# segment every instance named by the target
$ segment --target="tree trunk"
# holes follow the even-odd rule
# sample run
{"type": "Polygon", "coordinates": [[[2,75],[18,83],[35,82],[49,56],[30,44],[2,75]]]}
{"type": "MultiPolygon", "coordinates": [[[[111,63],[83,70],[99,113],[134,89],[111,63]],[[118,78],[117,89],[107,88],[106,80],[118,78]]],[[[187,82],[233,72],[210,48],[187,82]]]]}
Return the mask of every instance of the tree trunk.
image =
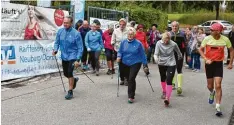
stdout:
{"type": "Polygon", "coordinates": [[[168,13],[171,13],[172,11],[171,1],[169,1],[168,8],[168,13]]]}
{"type": "Polygon", "coordinates": [[[219,1],[216,1],[215,3],[216,15],[216,20],[220,19],[219,18],[219,1]]]}

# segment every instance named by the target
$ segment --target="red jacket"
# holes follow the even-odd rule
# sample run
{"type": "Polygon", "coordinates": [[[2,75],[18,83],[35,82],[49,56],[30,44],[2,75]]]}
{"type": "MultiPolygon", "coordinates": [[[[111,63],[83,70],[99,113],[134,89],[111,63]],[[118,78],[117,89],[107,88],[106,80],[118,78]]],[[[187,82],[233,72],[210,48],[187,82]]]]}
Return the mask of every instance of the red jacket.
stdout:
{"type": "Polygon", "coordinates": [[[113,46],[111,44],[111,37],[113,36],[109,35],[109,30],[107,30],[103,33],[102,37],[104,44],[104,48],[110,49],[113,50],[113,46]]]}
{"type": "Polygon", "coordinates": [[[146,34],[143,32],[141,32],[137,31],[135,37],[136,39],[140,41],[143,45],[144,49],[148,49],[148,46],[146,34]]]}

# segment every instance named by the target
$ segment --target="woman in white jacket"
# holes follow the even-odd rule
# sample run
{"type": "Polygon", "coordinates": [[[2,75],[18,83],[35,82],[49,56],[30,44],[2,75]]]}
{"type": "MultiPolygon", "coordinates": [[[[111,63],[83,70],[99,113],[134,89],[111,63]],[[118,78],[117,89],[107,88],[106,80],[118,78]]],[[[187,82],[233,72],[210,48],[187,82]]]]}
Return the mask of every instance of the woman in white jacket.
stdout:
{"type": "MultiPolygon", "coordinates": [[[[127,27],[126,28],[127,23],[126,19],[122,18],[119,21],[119,26],[120,24],[119,28],[115,29],[112,35],[111,42],[111,43],[114,47],[114,49],[117,53],[119,50],[120,44],[125,38],[126,40],[128,35],[128,31],[129,31],[127,27]]],[[[120,78],[121,80],[120,85],[124,85],[125,83],[126,87],[128,85],[127,80],[128,79],[124,78],[123,71],[125,69],[121,68],[124,66],[122,66],[122,62],[119,62],[120,78]]]]}

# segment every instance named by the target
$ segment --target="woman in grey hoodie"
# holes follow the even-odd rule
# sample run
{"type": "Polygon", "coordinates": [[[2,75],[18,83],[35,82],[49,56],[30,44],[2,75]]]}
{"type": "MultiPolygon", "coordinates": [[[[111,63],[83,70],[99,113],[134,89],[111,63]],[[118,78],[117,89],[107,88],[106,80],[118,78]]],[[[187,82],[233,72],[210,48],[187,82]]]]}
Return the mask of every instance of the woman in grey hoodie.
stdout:
{"type": "Polygon", "coordinates": [[[174,52],[176,52],[178,56],[178,60],[182,59],[182,55],[177,44],[169,38],[171,38],[171,37],[169,32],[165,32],[162,36],[162,40],[158,41],[156,45],[154,56],[155,62],[158,63],[158,66],[160,74],[161,79],[162,95],[162,99],[164,99],[165,106],[168,106],[172,90],[172,81],[175,73],[176,67],[176,60],[174,54],[174,52]]]}

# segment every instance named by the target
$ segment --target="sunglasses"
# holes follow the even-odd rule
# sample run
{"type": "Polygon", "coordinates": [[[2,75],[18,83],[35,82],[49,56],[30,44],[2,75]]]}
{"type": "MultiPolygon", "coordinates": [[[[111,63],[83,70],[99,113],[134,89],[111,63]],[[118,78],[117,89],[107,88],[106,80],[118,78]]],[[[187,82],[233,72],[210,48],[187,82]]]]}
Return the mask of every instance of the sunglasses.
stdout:
{"type": "Polygon", "coordinates": [[[217,30],[211,30],[210,28],[211,33],[212,32],[219,31],[217,30]]]}

